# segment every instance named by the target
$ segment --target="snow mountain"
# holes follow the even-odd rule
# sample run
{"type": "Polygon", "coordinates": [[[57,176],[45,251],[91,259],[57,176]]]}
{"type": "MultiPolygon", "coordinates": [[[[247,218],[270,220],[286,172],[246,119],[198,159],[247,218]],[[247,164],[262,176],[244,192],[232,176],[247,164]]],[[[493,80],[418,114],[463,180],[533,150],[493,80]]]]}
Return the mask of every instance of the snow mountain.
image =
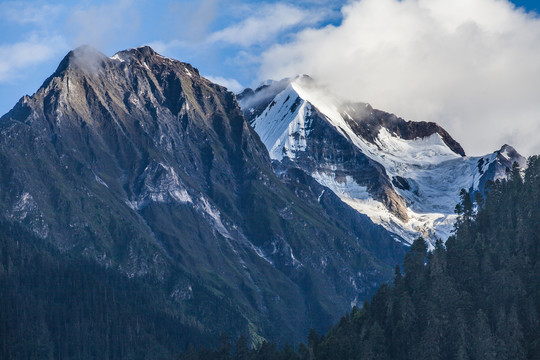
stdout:
{"type": "Polygon", "coordinates": [[[419,236],[423,236],[432,244],[439,238],[445,241],[451,233],[456,217],[454,213],[461,189],[483,193],[486,183],[507,176],[507,171],[516,161],[523,169],[526,159],[509,145],[505,145],[499,150],[485,156],[467,157],[462,147],[441,127],[435,123],[406,121],[394,115],[372,108],[369,104],[346,102],[333,95],[305,74],[292,79],[266,82],[255,90],[247,88],[237,96],[245,116],[258,134],[268,150],[271,158],[285,166],[301,169],[314,178],[317,182],[333,191],[343,202],[393,233],[396,239],[409,244],[419,236]]]}

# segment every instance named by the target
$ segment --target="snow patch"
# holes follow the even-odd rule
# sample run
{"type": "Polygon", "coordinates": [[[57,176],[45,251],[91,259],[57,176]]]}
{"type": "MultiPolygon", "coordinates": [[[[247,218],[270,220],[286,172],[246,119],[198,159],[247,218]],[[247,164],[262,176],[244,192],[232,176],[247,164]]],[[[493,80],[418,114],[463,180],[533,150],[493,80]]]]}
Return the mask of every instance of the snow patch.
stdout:
{"type": "Polygon", "coordinates": [[[133,210],[138,211],[145,207],[151,202],[170,203],[192,203],[193,201],[191,197],[185,188],[180,178],[173,167],[163,163],[153,163],[147,166],[139,178],[144,184],[143,188],[138,196],[133,200],[125,201],[133,210]]]}
{"type": "Polygon", "coordinates": [[[324,188],[321,193],[318,197],[318,201],[320,204],[321,199],[325,192],[324,188]]]}
{"type": "MultiPolygon", "coordinates": [[[[337,178],[331,172],[327,173],[316,172],[312,174],[313,178],[322,185],[329,188],[345,203],[360,213],[367,215],[375,224],[379,224],[389,231],[399,236],[409,242],[411,242],[420,235],[424,236],[427,240],[434,240],[438,238],[445,240],[451,235],[456,216],[453,212],[453,205],[449,206],[442,199],[441,204],[437,203],[433,205],[430,211],[413,210],[410,205],[407,210],[408,221],[404,222],[388,210],[383,203],[372,198],[365,186],[361,186],[350,176],[337,178]],[[445,211],[436,211],[432,208],[442,207],[445,211]]],[[[451,204],[455,204],[459,199],[458,193],[454,196],[450,197],[451,204]]],[[[433,197],[438,200],[435,193],[433,197]]]]}
{"type": "Polygon", "coordinates": [[[95,179],[98,183],[106,187],[106,188],[110,188],[109,187],[105,182],[105,181],[100,178],[97,174],[94,173],[95,179]]]}
{"type": "Polygon", "coordinates": [[[306,139],[310,132],[309,128],[311,124],[310,117],[312,111],[311,105],[298,96],[290,84],[286,89],[277,96],[268,106],[259,117],[254,120],[253,126],[268,150],[272,159],[280,160],[284,157],[295,158],[297,152],[305,151],[307,146],[306,139]]]}
{"type": "Polygon", "coordinates": [[[269,264],[274,265],[273,261],[264,254],[262,250],[258,247],[250,243],[252,250],[260,257],[269,263],[269,264]]]}
{"type": "Polygon", "coordinates": [[[234,239],[224,225],[221,219],[221,215],[218,209],[214,208],[208,201],[207,199],[201,196],[200,201],[198,208],[202,210],[206,214],[207,214],[214,227],[214,229],[218,231],[224,238],[229,239],[234,239]]]}
{"type": "Polygon", "coordinates": [[[49,229],[44,219],[43,215],[36,202],[30,193],[24,191],[18,198],[18,199],[7,213],[7,218],[14,220],[18,222],[28,224],[33,233],[43,239],[47,238],[49,233],[49,229]]]}
{"type": "Polygon", "coordinates": [[[109,59],[121,62],[125,62],[125,60],[126,59],[122,58],[118,53],[116,54],[111,57],[109,57],[109,59]]]}
{"type": "Polygon", "coordinates": [[[162,55],[156,53],[156,57],[157,56],[161,58],[170,62],[175,62],[178,61],[171,58],[167,57],[166,57],[162,55]]]}
{"type": "Polygon", "coordinates": [[[335,194],[339,196],[343,196],[351,198],[367,200],[370,196],[367,190],[367,187],[358,185],[354,179],[350,176],[345,176],[344,178],[338,179],[334,176],[327,173],[316,172],[312,174],[313,178],[322,185],[327,187],[331,189],[335,194]]]}

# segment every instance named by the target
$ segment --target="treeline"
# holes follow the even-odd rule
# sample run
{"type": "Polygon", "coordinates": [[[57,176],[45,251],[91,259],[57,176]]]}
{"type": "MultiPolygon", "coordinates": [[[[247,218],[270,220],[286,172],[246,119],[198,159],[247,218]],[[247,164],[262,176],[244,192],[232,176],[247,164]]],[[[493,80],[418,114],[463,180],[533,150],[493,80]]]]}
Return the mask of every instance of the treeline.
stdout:
{"type": "Polygon", "coordinates": [[[185,325],[165,291],[151,279],[130,279],[115,270],[104,268],[80,257],[71,257],[58,251],[15,225],[2,223],[0,227],[0,359],[171,359],[186,349],[188,343],[199,343],[208,344],[208,338],[201,329],[185,325]]]}
{"type": "Polygon", "coordinates": [[[226,337],[222,337],[220,346],[214,350],[191,348],[180,357],[184,359],[233,359],[237,360],[280,359],[348,359],[445,360],[540,359],[540,158],[536,156],[530,158],[523,178],[517,166],[510,170],[509,179],[488,184],[486,201],[478,195],[473,202],[467,192],[461,191],[461,202],[456,208],[459,218],[454,233],[445,244],[438,242],[434,250],[428,253],[425,241],[421,238],[414,242],[405,258],[402,271],[397,266],[393,285],[383,284],[370,302],[366,302],[361,309],[355,308],[325,334],[320,336],[311,330],[306,345],[302,344],[295,351],[290,345],[279,349],[275,344],[265,343],[254,349],[248,349],[245,339],[240,338],[233,347],[226,337]]]}

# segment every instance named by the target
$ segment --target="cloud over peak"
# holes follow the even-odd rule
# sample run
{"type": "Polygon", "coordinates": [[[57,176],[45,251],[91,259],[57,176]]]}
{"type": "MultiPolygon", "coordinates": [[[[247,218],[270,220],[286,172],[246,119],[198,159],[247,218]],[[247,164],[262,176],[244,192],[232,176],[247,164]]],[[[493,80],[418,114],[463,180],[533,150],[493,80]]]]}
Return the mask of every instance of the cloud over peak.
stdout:
{"type": "Polygon", "coordinates": [[[300,31],[292,42],[272,47],[263,54],[260,72],[261,78],[281,78],[299,73],[308,73],[331,88],[336,93],[350,100],[370,102],[376,107],[393,112],[408,119],[436,121],[446,127],[464,146],[468,153],[479,154],[498,149],[502,143],[513,143],[518,150],[527,154],[540,153],[540,142],[537,135],[540,130],[540,26],[540,19],[533,14],[529,14],[505,0],[362,0],[348,3],[342,10],[343,20],[340,25],[300,31]]]}

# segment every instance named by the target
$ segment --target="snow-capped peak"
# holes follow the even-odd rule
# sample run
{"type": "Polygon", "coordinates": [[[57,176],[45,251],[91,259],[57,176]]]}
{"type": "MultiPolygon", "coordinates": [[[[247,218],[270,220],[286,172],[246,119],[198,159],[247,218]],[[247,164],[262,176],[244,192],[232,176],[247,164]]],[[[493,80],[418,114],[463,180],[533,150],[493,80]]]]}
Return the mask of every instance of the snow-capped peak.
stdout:
{"type": "Polygon", "coordinates": [[[265,110],[261,117],[257,118],[253,124],[254,128],[269,151],[270,155],[273,159],[281,160],[285,156],[291,158],[295,157],[296,152],[305,150],[306,145],[305,138],[309,131],[309,118],[311,114],[311,105],[300,96],[291,82],[283,91],[278,94],[270,105],[265,110]],[[256,121],[260,118],[265,121],[256,121]]]}
{"type": "Polygon", "coordinates": [[[330,188],[346,203],[406,241],[411,242],[421,234],[433,243],[437,238],[448,239],[455,220],[454,210],[461,189],[482,192],[486,181],[504,176],[506,167],[516,158],[523,165],[519,155],[512,147],[505,145],[497,152],[481,157],[466,157],[462,148],[447,132],[435,123],[405,121],[393,115],[374,109],[368,104],[347,102],[337,97],[308,76],[298,76],[293,79],[285,79],[278,82],[267,82],[257,89],[244,92],[240,102],[246,116],[266,146],[272,159],[286,162],[309,173],[321,184],[330,188]]]}

